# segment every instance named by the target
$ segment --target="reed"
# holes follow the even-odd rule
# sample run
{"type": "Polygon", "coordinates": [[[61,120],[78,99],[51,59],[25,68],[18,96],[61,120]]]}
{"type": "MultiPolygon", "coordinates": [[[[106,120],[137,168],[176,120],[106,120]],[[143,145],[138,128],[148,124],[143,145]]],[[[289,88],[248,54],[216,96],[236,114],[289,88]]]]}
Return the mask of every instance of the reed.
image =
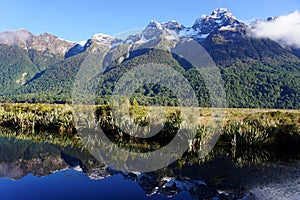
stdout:
{"type": "Polygon", "coordinates": [[[83,116],[78,116],[82,121],[75,126],[74,106],[68,105],[38,104],[13,104],[5,103],[0,105],[0,127],[10,130],[10,134],[19,138],[27,138],[39,141],[45,141],[58,144],[78,146],[83,146],[80,135],[77,134],[77,129],[85,128],[100,127],[107,132],[110,138],[121,147],[127,148],[138,149],[138,151],[154,150],[168,144],[176,134],[179,129],[184,130],[188,133],[196,133],[196,138],[189,138],[190,149],[202,151],[209,141],[213,140],[216,134],[220,134],[217,146],[245,147],[281,145],[300,145],[300,111],[245,109],[228,109],[228,115],[224,124],[220,127],[214,127],[207,124],[208,120],[203,124],[194,121],[209,118],[210,113],[209,109],[197,108],[199,112],[192,111],[187,113],[198,116],[188,116],[188,118],[194,120],[191,122],[184,120],[182,111],[174,107],[163,107],[166,111],[162,113],[162,108],[152,109],[134,104],[129,107],[129,115],[122,117],[115,117],[110,106],[106,105],[96,106],[92,106],[93,113],[81,113],[83,116]],[[157,135],[148,139],[141,139],[133,136],[135,133],[146,134],[159,128],[161,129],[157,135]]]}
{"type": "Polygon", "coordinates": [[[223,126],[222,134],[219,140],[221,142],[229,144],[232,146],[261,146],[284,145],[296,145],[300,144],[300,113],[293,113],[274,111],[276,112],[271,112],[255,114],[250,115],[238,121],[232,121],[228,120],[224,127],[223,126]]]}
{"type": "Polygon", "coordinates": [[[58,105],[36,104],[0,104],[0,126],[2,127],[11,128],[12,130],[19,131],[31,132],[33,134],[37,132],[47,131],[56,132],[62,135],[69,134],[74,134],[76,131],[74,127],[72,110],[71,106],[58,105]]]}

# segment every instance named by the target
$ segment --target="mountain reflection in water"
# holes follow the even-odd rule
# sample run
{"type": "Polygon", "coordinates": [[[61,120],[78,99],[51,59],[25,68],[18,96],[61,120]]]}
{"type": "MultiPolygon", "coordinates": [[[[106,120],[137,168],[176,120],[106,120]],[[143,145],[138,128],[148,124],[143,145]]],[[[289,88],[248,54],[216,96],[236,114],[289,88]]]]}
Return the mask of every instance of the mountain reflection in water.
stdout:
{"type": "Polygon", "coordinates": [[[142,174],[137,172],[133,173],[117,171],[99,162],[88,153],[75,149],[61,147],[49,144],[3,137],[0,141],[0,191],[4,199],[33,199],[46,198],[95,199],[103,198],[108,199],[112,198],[135,199],[164,199],[168,197],[172,199],[232,199],[237,198],[252,199],[256,198],[260,199],[267,198],[264,193],[276,194],[278,199],[296,199],[300,197],[300,150],[284,148],[280,149],[246,149],[214,148],[212,152],[204,158],[199,158],[196,150],[191,149],[180,159],[168,167],[152,172],[142,174]]]}

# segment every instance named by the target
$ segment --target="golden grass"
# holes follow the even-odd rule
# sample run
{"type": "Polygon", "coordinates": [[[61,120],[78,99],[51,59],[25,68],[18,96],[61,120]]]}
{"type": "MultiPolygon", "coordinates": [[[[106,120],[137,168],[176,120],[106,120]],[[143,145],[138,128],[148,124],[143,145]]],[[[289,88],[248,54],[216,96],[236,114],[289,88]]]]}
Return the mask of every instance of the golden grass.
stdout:
{"type": "Polygon", "coordinates": [[[77,124],[77,128],[81,126],[85,128],[96,126],[98,123],[95,119],[95,112],[102,125],[109,124],[114,125],[117,121],[115,114],[121,115],[126,119],[124,123],[137,123],[147,125],[150,123],[162,124],[167,121],[176,126],[185,120],[184,127],[192,129],[198,128],[198,132],[203,132],[203,130],[209,130],[205,127],[211,126],[217,122],[218,126],[222,128],[222,132],[227,136],[226,142],[232,143],[236,138],[232,137],[234,135],[242,137],[249,137],[249,141],[258,138],[261,140],[268,140],[266,131],[277,133],[281,131],[291,131],[298,136],[300,128],[300,110],[271,109],[223,108],[193,108],[183,107],[143,106],[136,105],[129,107],[128,115],[124,115],[123,111],[116,110],[114,114],[108,106],[72,105],[68,104],[64,105],[58,104],[34,104],[18,103],[12,104],[8,103],[4,103],[0,105],[0,127],[12,129],[19,138],[22,135],[27,135],[36,140],[40,139],[50,141],[56,139],[56,144],[59,140],[56,138],[65,138],[61,141],[68,139],[78,141],[78,136],[75,128],[75,124],[74,120],[79,118],[82,122],[77,124]],[[52,132],[48,135],[44,132],[52,132]]]}

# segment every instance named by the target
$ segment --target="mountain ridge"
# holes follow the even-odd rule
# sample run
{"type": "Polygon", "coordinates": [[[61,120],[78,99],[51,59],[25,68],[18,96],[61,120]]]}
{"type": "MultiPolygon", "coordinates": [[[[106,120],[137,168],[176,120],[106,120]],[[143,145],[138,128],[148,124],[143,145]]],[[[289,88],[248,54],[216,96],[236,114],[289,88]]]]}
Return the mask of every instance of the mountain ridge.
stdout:
{"type": "MultiPolygon", "coordinates": [[[[128,43],[129,39],[137,35],[130,35],[125,39],[120,39],[110,35],[102,33],[95,34],[85,41],[75,42],[68,41],[49,33],[44,33],[37,35],[35,35],[25,29],[21,29],[17,30],[0,32],[0,44],[13,45],[18,44],[16,45],[22,47],[25,49],[35,49],[42,52],[47,51],[54,54],[59,54],[65,56],[71,51],[73,56],[87,50],[89,46],[108,46],[115,46],[122,43],[128,43]],[[54,43],[56,41],[60,41],[60,45],[54,43]]],[[[197,19],[191,27],[187,27],[173,19],[167,22],[158,22],[154,20],[151,20],[144,30],[148,28],[155,28],[159,30],[166,29],[173,32],[170,33],[183,37],[191,37],[197,41],[202,42],[212,33],[216,31],[226,31],[239,32],[243,31],[243,34],[250,34],[254,37],[250,30],[255,28],[255,22],[260,21],[272,21],[279,17],[269,17],[265,20],[259,19],[254,20],[248,24],[238,20],[227,8],[217,8],[209,15],[203,15],[197,19]]],[[[284,47],[288,49],[293,53],[298,56],[298,49],[288,46],[284,47]]]]}
{"type": "MultiPolygon", "coordinates": [[[[300,60],[291,48],[283,46],[277,42],[266,38],[253,37],[250,27],[237,19],[227,8],[217,8],[209,15],[202,15],[191,27],[187,27],[174,20],[162,23],[152,20],[140,33],[131,35],[122,40],[106,34],[95,34],[83,44],[68,42],[46,33],[36,36],[27,31],[23,30],[19,40],[15,35],[3,42],[5,47],[17,43],[22,51],[28,51],[28,56],[34,72],[24,79],[20,80],[27,71],[22,71],[10,81],[14,82],[18,81],[23,83],[16,86],[1,94],[10,94],[8,98],[4,95],[3,100],[37,102],[70,102],[70,91],[77,72],[87,55],[99,52],[117,51],[129,47],[144,48],[154,43],[166,42],[170,45],[185,37],[190,38],[198,42],[210,55],[220,69],[225,85],[230,107],[273,107],[296,108],[300,107],[298,99],[300,99],[300,78],[300,60]],[[57,41],[63,41],[63,46],[55,46],[57,41]],[[51,50],[46,51],[49,45],[51,50]],[[27,50],[31,48],[31,53],[27,50]]],[[[166,54],[161,54],[151,50],[144,55],[137,54],[133,57],[123,58],[117,63],[105,66],[113,70],[103,72],[106,90],[115,84],[109,77],[117,77],[121,75],[115,73],[126,72],[128,63],[143,62],[144,57],[169,63],[177,63],[176,58],[172,58],[166,54]],[[157,58],[161,55],[166,57],[157,58]]],[[[187,69],[178,67],[194,83],[196,88],[206,89],[198,86],[202,83],[195,79],[195,74],[187,69]]],[[[140,99],[138,103],[145,104],[152,102],[159,103],[150,96],[145,99],[140,99]]],[[[153,86],[147,86],[146,90],[156,90],[156,94],[163,90],[153,86]]],[[[206,101],[200,106],[209,106],[206,101]]],[[[167,92],[167,99],[173,96],[167,92]]],[[[0,32],[0,45],[2,40],[0,32]]],[[[111,93],[110,89],[105,92],[111,93]]],[[[21,53],[25,59],[26,55],[21,53]]]]}

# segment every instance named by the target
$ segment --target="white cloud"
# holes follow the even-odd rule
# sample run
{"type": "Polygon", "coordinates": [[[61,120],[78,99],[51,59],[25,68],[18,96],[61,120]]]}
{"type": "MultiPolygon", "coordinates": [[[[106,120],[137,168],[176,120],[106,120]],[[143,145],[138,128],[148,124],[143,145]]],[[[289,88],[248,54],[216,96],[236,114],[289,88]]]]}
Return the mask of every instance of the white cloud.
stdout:
{"type": "Polygon", "coordinates": [[[255,22],[253,22],[252,27],[252,31],[256,37],[267,37],[273,40],[293,46],[298,47],[300,47],[300,12],[296,11],[292,13],[284,16],[280,16],[271,21],[263,20],[259,20],[255,22]]]}

